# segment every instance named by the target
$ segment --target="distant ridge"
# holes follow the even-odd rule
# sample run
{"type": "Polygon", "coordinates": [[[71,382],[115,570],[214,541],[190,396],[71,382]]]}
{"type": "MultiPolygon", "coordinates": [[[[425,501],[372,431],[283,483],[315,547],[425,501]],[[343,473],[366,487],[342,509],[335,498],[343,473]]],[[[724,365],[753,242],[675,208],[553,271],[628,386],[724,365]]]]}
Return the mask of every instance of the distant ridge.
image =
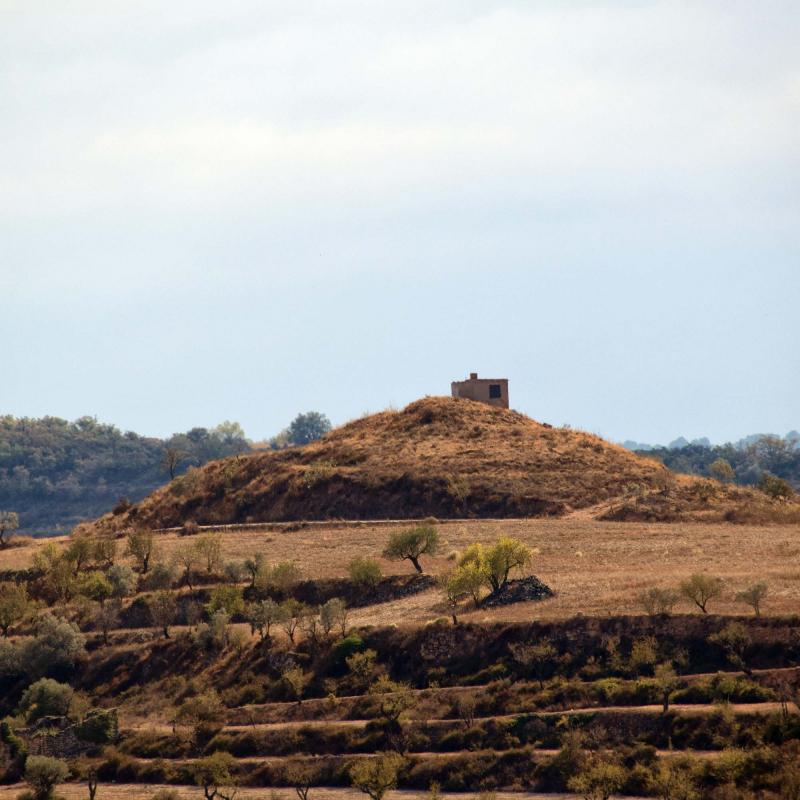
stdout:
{"type": "Polygon", "coordinates": [[[172,481],[131,508],[104,517],[88,527],[97,531],[118,531],[136,524],[154,528],[174,527],[190,519],[202,525],[302,520],[491,517],[548,517],[579,513],[614,519],[720,519],[739,503],[765,502],[750,490],[675,476],[662,465],[588,433],[541,424],[517,412],[462,399],[432,397],[416,401],[400,411],[385,411],[348,423],[309,445],[275,452],[258,452],[212,462],[172,481]]]}

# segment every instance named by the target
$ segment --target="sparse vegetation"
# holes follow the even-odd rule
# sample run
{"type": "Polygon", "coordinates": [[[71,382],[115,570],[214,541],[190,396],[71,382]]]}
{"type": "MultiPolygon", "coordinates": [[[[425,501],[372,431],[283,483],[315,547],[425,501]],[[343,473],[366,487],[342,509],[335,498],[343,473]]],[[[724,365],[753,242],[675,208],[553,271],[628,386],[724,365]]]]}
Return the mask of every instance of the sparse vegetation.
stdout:
{"type": "Polygon", "coordinates": [[[721,596],[724,588],[724,583],[720,578],[700,573],[695,573],[688,579],[680,584],[680,592],[685,598],[695,604],[704,614],[708,613],[707,606],[710,601],[721,596]]]}
{"type": "Polygon", "coordinates": [[[399,411],[387,411],[355,421],[301,447],[279,452],[268,450],[205,465],[179,478],[136,505],[105,517],[90,528],[114,533],[136,525],[157,529],[182,526],[187,519],[233,524],[244,521],[239,508],[255,521],[326,519],[332,508],[342,518],[382,517],[386,518],[465,517],[555,517],[576,509],[607,504],[597,515],[607,519],[644,520],[737,519],[743,516],[779,517],[787,522],[800,519],[800,502],[776,500],[751,488],[687,478],[674,480],[659,463],[611,445],[596,436],[565,428],[548,428],[516,413],[446,398],[424,398],[399,411]],[[475,462],[473,430],[481,429],[480,456],[475,462]],[[512,483],[504,478],[509,473],[518,476],[512,483]]]}
{"type": "Polygon", "coordinates": [[[759,581],[748,588],[736,594],[737,601],[743,602],[752,608],[756,617],[759,617],[761,613],[761,606],[768,593],[768,587],[767,583],[763,581],[759,581]]]}
{"type": "Polygon", "coordinates": [[[790,484],[786,481],[772,474],[765,472],[761,477],[758,483],[758,488],[765,494],[775,499],[786,500],[794,496],[795,493],[790,484]]]}
{"type": "Polygon", "coordinates": [[[793,665],[800,652],[782,595],[793,586],[785,565],[795,555],[793,530],[777,528],[715,538],[710,526],[681,528],[680,544],[674,544],[676,528],[576,522],[474,522],[436,523],[462,557],[454,563],[435,552],[421,556],[425,571],[438,576],[458,629],[441,618],[441,599],[429,575],[392,575],[355,586],[347,577],[349,558],[370,559],[386,540],[385,527],[337,525],[276,533],[269,530],[153,533],[156,552],[145,574],[136,555],[99,547],[91,536],[72,548],[60,542],[36,543],[25,556],[43,569],[14,571],[7,583],[25,588],[28,608],[0,644],[0,713],[9,715],[0,733],[0,769],[12,781],[22,776],[30,726],[68,725],[91,739],[71,762],[75,779],[65,791],[73,799],[94,769],[98,800],[130,783],[197,785],[208,798],[251,797],[263,786],[291,787],[299,798],[324,797],[325,787],[350,782],[366,793],[401,789],[472,792],[489,798],[496,791],[571,792],[597,799],[618,794],[697,800],[701,791],[712,800],[735,779],[742,793],[776,786],[800,737],[793,665]],[[537,543],[543,546],[535,567],[559,593],[540,603],[474,610],[474,602],[491,590],[520,588],[537,543]],[[709,614],[693,598],[676,613],[677,592],[660,587],[697,582],[689,567],[701,545],[732,591],[720,595],[697,593],[709,614]],[[754,552],[768,552],[758,571],[776,590],[761,612],[769,623],[741,615],[745,572],[754,552]],[[149,582],[185,548],[193,550],[189,580],[152,589],[149,582]],[[195,543],[211,532],[220,544],[211,571],[195,543]],[[609,603],[597,614],[562,604],[563,594],[584,603],[609,603]],[[40,601],[53,597],[61,617],[46,622],[40,601]],[[666,768],[700,752],[691,768],[673,774],[666,768]],[[166,623],[150,613],[163,597],[166,623]],[[634,598],[647,616],[631,614],[634,598]],[[601,563],[605,583],[594,578],[601,563]],[[36,641],[47,632],[48,648],[36,641]]]}
{"type": "Polygon", "coordinates": [[[679,598],[678,592],[670,589],[664,589],[656,587],[652,587],[638,595],[638,603],[648,616],[666,616],[671,614],[679,598]]]}

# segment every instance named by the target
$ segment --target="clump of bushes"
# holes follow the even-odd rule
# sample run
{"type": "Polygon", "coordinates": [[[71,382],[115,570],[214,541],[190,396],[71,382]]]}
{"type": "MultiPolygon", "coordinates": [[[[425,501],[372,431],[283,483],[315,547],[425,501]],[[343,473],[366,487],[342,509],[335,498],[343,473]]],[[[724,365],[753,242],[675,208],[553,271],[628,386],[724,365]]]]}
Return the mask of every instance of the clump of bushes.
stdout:
{"type": "Polygon", "coordinates": [[[363,589],[374,589],[383,577],[379,563],[374,559],[367,557],[356,557],[349,562],[348,567],[348,573],[351,581],[355,584],[363,589]]]}

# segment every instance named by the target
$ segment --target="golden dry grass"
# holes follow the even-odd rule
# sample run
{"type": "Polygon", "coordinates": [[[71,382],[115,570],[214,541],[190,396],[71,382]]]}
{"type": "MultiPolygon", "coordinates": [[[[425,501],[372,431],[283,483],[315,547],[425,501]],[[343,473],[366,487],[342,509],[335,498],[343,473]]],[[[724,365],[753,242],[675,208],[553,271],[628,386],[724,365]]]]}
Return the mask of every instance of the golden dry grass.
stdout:
{"type": "MultiPolygon", "coordinates": [[[[664,520],[713,518],[716,522],[745,503],[760,513],[778,513],[767,497],[752,490],[673,475],[658,462],[638,456],[593,434],[541,424],[516,412],[453,398],[424,398],[399,411],[387,411],[357,420],[302,448],[237,456],[208,464],[172,481],[126,512],[83,526],[86,531],[116,532],[135,525],[159,529],[178,526],[191,519],[201,524],[215,524],[310,519],[376,519],[436,517],[550,517],[593,507],[593,514],[664,520]]],[[[800,506],[788,505],[800,517],[800,506]]]]}
{"type": "MultiPolygon", "coordinates": [[[[446,558],[450,550],[460,551],[473,542],[491,543],[504,534],[514,536],[538,550],[531,570],[555,590],[557,596],[541,602],[468,612],[466,616],[481,620],[559,619],[576,615],[601,616],[640,612],[635,595],[650,586],[673,587],[693,573],[703,571],[722,577],[727,585],[725,596],[708,607],[713,613],[748,614],[750,609],[734,600],[734,594],[759,579],[769,582],[769,595],[763,606],[764,615],[782,615],[800,612],[800,526],[756,526],[688,523],[674,524],[616,523],[577,519],[455,521],[441,525],[442,555],[422,560],[425,569],[433,574],[447,571],[454,563],[446,558]]],[[[377,524],[353,527],[330,524],[287,531],[249,529],[222,534],[224,559],[242,559],[262,551],[270,561],[296,560],[307,578],[345,576],[349,560],[358,554],[378,557],[385,573],[410,573],[414,570],[408,562],[388,562],[379,555],[396,525],[377,524]]],[[[446,613],[435,590],[353,612],[353,623],[424,622],[446,613]]],[[[25,568],[30,562],[37,545],[6,551],[0,555],[2,568],[25,568]]],[[[179,546],[192,540],[167,532],[158,538],[163,557],[169,558],[179,546]]],[[[681,604],[679,611],[696,612],[689,604],[681,604]]]]}

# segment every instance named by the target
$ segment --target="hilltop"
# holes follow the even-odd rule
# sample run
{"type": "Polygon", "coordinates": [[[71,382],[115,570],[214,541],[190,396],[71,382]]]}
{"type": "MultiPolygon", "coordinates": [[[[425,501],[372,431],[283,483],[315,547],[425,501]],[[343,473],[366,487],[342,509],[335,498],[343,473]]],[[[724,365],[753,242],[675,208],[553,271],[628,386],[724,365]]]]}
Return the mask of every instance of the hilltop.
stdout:
{"type": "Polygon", "coordinates": [[[386,411],[353,421],[306,446],[277,452],[257,452],[216,461],[188,471],[131,508],[102,517],[91,528],[115,532],[135,524],[155,528],[176,527],[191,519],[202,525],[295,520],[492,517],[548,517],[574,513],[614,519],[670,520],[694,518],[719,520],[743,503],[762,505],[770,502],[751,490],[677,476],[659,464],[588,433],[541,424],[515,411],[495,408],[471,401],[437,397],[418,400],[400,411],[386,411]]]}

